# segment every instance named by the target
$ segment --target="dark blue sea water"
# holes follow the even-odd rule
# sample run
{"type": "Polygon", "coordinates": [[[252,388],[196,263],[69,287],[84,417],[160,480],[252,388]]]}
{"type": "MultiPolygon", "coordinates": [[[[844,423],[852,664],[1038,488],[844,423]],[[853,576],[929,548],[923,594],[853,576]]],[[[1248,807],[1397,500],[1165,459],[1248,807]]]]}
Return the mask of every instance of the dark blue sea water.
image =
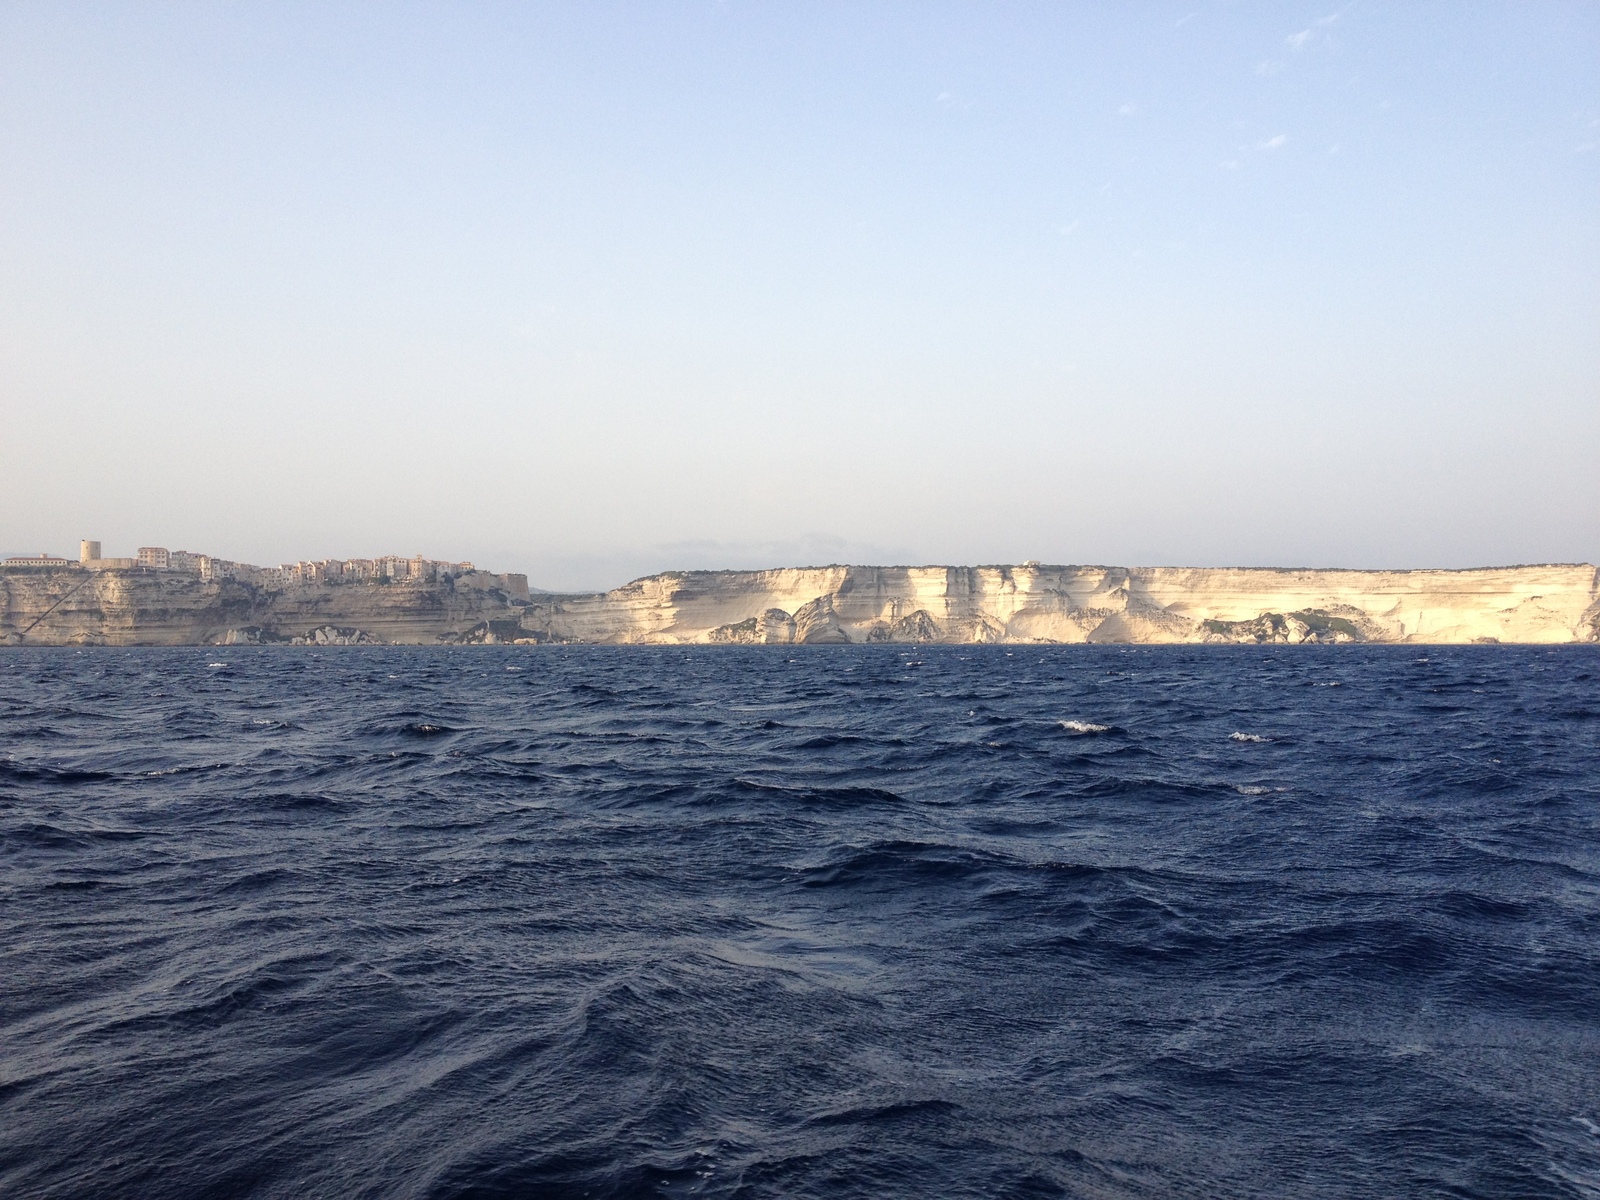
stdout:
{"type": "Polygon", "coordinates": [[[1023,1197],[1600,1197],[1600,649],[1568,648],[484,648],[0,651],[0,1193],[8,1197],[1023,1197]]]}

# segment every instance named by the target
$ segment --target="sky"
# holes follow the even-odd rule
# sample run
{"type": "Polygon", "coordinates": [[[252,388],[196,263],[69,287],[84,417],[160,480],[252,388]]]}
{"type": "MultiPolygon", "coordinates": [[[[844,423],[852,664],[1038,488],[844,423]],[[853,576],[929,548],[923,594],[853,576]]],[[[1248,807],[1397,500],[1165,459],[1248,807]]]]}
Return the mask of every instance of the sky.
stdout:
{"type": "Polygon", "coordinates": [[[0,551],[75,554],[78,538],[99,538],[110,556],[157,544],[255,563],[414,553],[528,573],[536,587],[600,589],[661,569],[860,563],[1060,563],[1429,567],[1600,560],[1600,3],[853,3],[95,4],[0,1],[0,551]]]}

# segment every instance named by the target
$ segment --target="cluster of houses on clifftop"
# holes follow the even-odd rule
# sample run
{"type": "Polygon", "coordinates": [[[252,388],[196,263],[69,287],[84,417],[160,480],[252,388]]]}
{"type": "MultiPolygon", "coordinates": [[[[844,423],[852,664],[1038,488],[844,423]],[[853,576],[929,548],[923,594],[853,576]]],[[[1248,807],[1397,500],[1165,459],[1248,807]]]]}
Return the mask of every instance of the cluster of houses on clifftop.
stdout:
{"type": "MultiPolygon", "coordinates": [[[[136,558],[104,558],[100,541],[84,539],[80,544],[80,558],[76,561],[45,554],[7,557],[1,565],[12,569],[143,570],[185,573],[207,582],[219,579],[234,579],[263,586],[303,583],[344,583],[435,582],[475,572],[472,562],[450,562],[417,557],[390,556],[368,559],[301,561],[274,567],[261,567],[164,547],[139,547],[136,558]]],[[[527,597],[527,578],[522,575],[496,576],[508,591],[527,597]]]]}

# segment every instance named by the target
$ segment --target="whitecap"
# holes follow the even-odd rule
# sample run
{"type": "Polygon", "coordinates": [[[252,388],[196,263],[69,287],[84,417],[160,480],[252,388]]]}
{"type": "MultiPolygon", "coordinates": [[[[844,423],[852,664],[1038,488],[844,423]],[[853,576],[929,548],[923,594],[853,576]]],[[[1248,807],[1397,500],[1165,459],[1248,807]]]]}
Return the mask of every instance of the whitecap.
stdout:
{"type": "Polygon", "coordinates": [[[208,668],[226,668],[229,664],[225,662],[214,661],[206,663],[208,668]]]}
{"type": "Polygon", "coordinates": [[[1237,742],[1248,743],[1265,743],[1270,741],[1271,739],[1261,735],[1235,731],[1229,735],[1230,739],[1237,742]]]}
{"type": "Polygon", "coordinates": [[[1113,731],[1111,726],[1073,720],[1063,720],[1058,723],[1070,733],[1081,736],[1107,733],[1113,731]]]}
{"type": "Polygon", "coordinates": [[[1235,790],[1243,795],[1255,796],[1268,794],[1273,790],[1267,787],[1248,785],[1237,785],[1235,790]]]}

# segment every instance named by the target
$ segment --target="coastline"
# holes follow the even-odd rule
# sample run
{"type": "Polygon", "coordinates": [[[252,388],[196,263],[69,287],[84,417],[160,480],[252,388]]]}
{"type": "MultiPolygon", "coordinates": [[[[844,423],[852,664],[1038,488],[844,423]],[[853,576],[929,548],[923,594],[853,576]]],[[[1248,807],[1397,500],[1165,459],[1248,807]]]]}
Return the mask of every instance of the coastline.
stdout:
{"type": "Polygon", "coordinates": [[[665,572],[600,593],[529,593],[525,578],[474,570],[430,579],[367,581],[219,579],[134,567],[86,572],[77,567],[0,569],[0,646],[612,644],[616,645],[1001,644],[1567,644],[1600,642],[1600,570],[1588,563],[1451,570],[1362,571],[1306,568],[1137,568],[1030,564],[1013,566],[957,567],[836,566],[752,571],[665,572]]]}

